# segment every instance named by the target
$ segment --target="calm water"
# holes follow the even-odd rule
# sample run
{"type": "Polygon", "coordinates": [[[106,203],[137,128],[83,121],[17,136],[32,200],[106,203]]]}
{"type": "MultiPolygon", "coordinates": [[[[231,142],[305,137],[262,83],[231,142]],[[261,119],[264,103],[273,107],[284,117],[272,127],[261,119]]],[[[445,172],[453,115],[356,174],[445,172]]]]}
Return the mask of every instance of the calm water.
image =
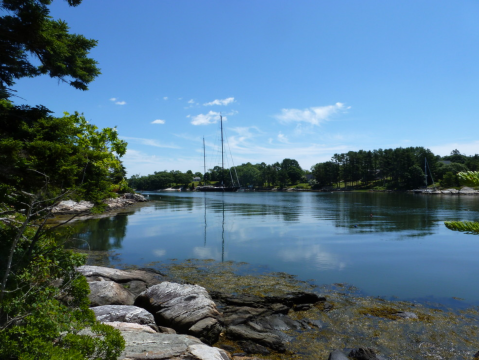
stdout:
{"type": "Polygon", "coordinates": [[[317,284],[346,283],[354,285],[368,295],[429,300],[447,303],[454,297],[463,298],[469,304],[479,304],[479,236],[449,231],[442,222],[446,220],[479,220],[479,197],[459,196],[428,196],[404,194],[363,193],[246,193],[225,194],[215,193],[148,193],[151,201],[146,206],[107,218],[84,221],[77,225],[81,238],[88,241],[92,250],[115,250],[120,256],[108,261],[141,265],[153,261],[165,262],[174,258],[180,260],[192,258],[245,262],[256,265],[265,265],[270,270],[291,273],[304,280],[314,279],[317,284]]]}

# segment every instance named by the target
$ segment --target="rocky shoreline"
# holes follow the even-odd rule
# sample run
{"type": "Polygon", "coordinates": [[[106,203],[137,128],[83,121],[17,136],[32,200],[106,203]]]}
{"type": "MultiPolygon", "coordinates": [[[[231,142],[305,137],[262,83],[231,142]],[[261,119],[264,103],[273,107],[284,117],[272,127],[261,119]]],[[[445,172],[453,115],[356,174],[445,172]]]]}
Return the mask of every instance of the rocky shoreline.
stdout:
{"type": "Polygon", "coordinates": [[[117,197],[104,200],[106,206],[103,212],[98,214],[92,212],[94,205],[92,202],[83,200],[78,202],[71,200],[62,201],[52,208],[53,222],[68,222],[80,220],[84,220],[90,218],[97,218],[108,217],[115,213],[123,210],[126,208],[148,202],[148,199],[141,194],[125,193],[117,197]]]}
{"type": "MultiPolygon", "coordinates": [[[[272,295],[261,295],[230,291],[230,282],[218,290],[207,290],[202,286],[180,281],[152,268],[122,270],[93,266],[82,266],[77,270],[87,278],[91,289],[90,302],[98,320],[119,329],[126,341],[126,347],[120,359],[143,359],[240,360],[264,358],[271,359],[329,359],[333,360],[350,359],[390,359],[456,358],[475,359],[479,345],[475,340],[476,348],[465,351],[453,350],[458,356],[447,356],[452,351],[441,344],[421,340],[410,345],[416,349],[394,349],[388,354],[368,343],[358,344],[358,338],[352,337],[349,343],[338,341],[338,335],[352,327],[372,327],[373,333],[385,331],[382,326],[389,326],[393,338],[401,337],[401,327],[410,331],[423,331],[422,322],[428,327],[435,326],[433,337],[440,337],[443,332],[450,334],[452,329],[440,329],[451,321],[451,314],[442,314],[436,311],[428,312],[423,308],[414,305],[396,304],[394,308],[386,302],[376,299],[365,301],[342,293],[324,296],[312,291],[281,290],[272,295]],[[359,321],[351,316],[354,301],[364,322],[359,321]],[[396,352],[421,354],[416,356],[391,355],[396,352]],[[340,326],[338,334],[334,328],[338,319],[340,326]]],[[[473,339],[477,337],[477,325],[465,330],[473,339]]]]}

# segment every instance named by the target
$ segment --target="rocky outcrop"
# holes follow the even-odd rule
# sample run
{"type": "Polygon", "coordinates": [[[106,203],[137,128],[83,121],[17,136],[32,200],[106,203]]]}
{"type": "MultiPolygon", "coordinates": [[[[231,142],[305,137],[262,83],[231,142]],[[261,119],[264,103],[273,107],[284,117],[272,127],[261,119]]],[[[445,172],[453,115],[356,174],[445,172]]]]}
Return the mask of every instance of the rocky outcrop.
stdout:
{"type": "MultiPolygon", "coordinates": [[[[231,295],[218,292],[211,292],[211,296],[203,287],[196,285],[180,284],[164,281],[164,275],[151,269],[129,270],[128,271],[94,266],[82,266],[77,270],[87,277],[91,290],[90,299],[97,319],[118,329],[126,336],[126,341],[137,341],[135,337],[153,336],[159,334],[173,336],[177,333],[194,336],[203,347],[182,346],[181,354],[172,350],[172,359],[201,359],[208,354],[206,358],[219,359],[229,355],[224,351],[212,354],[210,348],[202,343],[211,344],[217,342],[221,332],[229,339],[237,342],[245,354],[253,354],[266,355],[272,352],[285,352],[287,343],[293,339],[286,333],[290,330],[305,331],[324,326],[317,320],[302,319],[297,321],[288,316],[289,311],[305,311],[314,306],[326,312],[326,298],[307,292],[293,292],[278,296],[270,296],[260,297],[248,295],[231,295]],[[137,290],[143,290],[139,295],[137,290]]],[[[128,355],[133,359],[147,358],[156,359],[169,359],[168,354],[146,344],[152,339],[144,341],[143,352],[128,351],[128,355]]]]}
{"type": "Polygon", "coordinates": [[[221,325],[218,319],[220,315],[214,303],[208,293],[203,287],[196,285],[184,285],[168,282],[164,282],[160,284],[152,286],[138,296],[134,305],[144,308],[153,314],[157,325],[169,327],[175,329],[178,333],[189,334],[196,336],[203,341],[210,344],[216,342],[222,329],[221,325]]]}
{"type": "MultiPolygon", "coordinates": [[[[52,209],[52,213],[55,215],[82,214],[89,214],[94,205],[92,202],[86,201],[82,201],[78,202],[71,200],[65,200],[67,201],[62,201],[52,209]]],[[[106,207],[107,211],[119,209],[132,205],[137,202],[145,202],[148,200],[146,198],[139,194],[126,193],[118,197],[104,200],[106,207]]]]}

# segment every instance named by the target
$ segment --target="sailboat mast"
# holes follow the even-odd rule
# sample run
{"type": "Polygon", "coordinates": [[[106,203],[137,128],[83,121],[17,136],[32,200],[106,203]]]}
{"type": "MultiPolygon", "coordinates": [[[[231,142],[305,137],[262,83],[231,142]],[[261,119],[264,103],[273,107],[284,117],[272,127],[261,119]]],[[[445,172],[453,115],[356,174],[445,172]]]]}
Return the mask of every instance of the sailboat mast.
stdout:
{"type": "Polygon", "coordinates": [[[203,142],[204,158],[204,170],[203,181],[206,186],[206,168],[205,151],[205,141],[203,136],[203,142]]]}
{"type": "Polygon", "coordinates": [[[224,154],[223,137],[223,128],[222,119],[222,115],[220,115],[221,133],[221,143],[222,161],[222,183],[223,187],[225,185],[224,170],[224,154]]]}
{"type": "Polygon", "coordinates": [[[427,190],[427,159],[425,156],[425,166],[424,164],[425,170],[424,169],[425,176],[425,187],[427,190]]]}

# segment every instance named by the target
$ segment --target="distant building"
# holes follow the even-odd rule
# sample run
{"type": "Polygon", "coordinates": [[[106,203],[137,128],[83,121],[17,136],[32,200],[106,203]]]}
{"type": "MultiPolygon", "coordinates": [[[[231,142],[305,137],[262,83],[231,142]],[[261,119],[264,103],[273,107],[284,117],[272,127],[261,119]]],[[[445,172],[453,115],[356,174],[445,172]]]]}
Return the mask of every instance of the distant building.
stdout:
{"type": "Polygon", "coordinates": [[[193,181],[196,182],[202,181],[201,180],[201,178],[199,177],[193,177],[193,181]]]}
{"type": "Polygon", "coordinates": [[[451,161],[443,160],[442,161],[438,161],[438,163],[442,163],[444,165],[450,165],[451,163],[451,161]]]}

